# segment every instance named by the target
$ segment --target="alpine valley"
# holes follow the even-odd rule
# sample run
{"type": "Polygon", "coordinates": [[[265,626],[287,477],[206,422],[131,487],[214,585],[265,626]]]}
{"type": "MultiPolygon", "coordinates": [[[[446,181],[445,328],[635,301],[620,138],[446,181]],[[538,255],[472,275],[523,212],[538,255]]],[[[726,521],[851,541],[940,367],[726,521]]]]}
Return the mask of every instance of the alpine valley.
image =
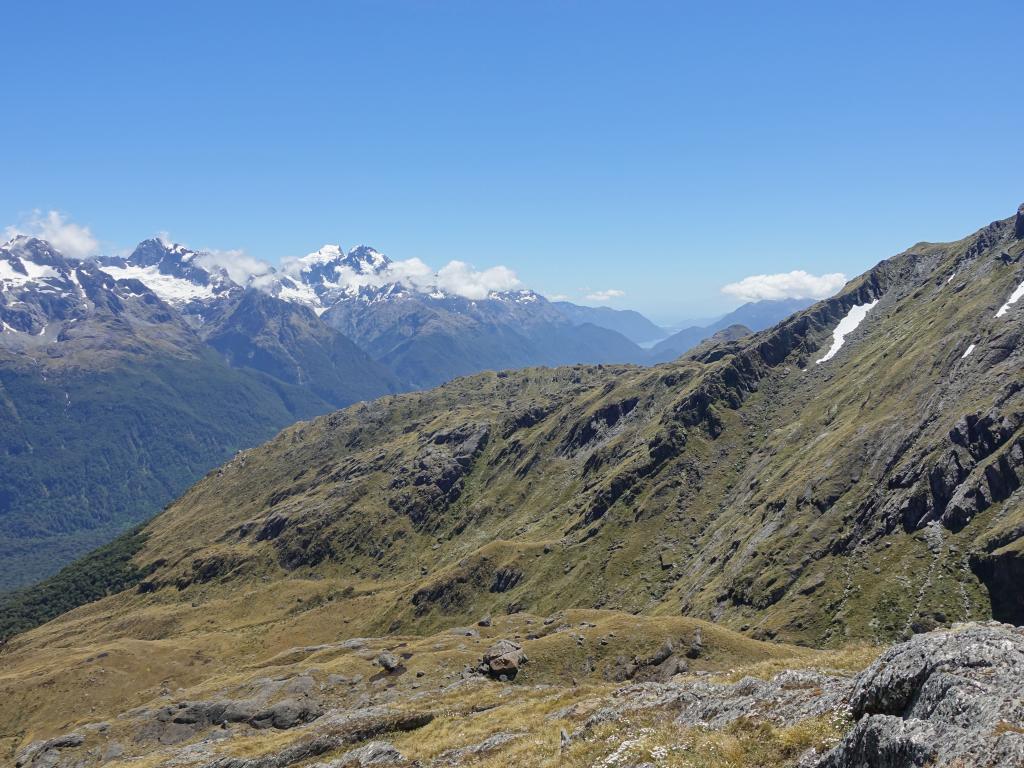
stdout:
{"type": "Polygon", "coordinates": [[[5,491],[2,524],[31,550],[54,540],[89,546],[101,531],[181,492],[192,475],[219,465],[147,522],[35,586],[9,594],[0,609],[0,758],[22,768],[190,766],[240,768],[375,766],[793,766],[827,768],[1024,765],[1024,555],[1024,206],[953,244],[919,243],[849,282],[840,292],[754,332],[733,320],[711,329],[676,359],[654,366],[625,335],[568,316],[536,293],[516,290],[472,299],[391,280],[387,258],[369,249],[324,249],[282,272],[236,282],[203,266],[203,255],[151,240],[126,259],[71,262],[40,241],[15,240],[2,251],[3,323],[4,477],[25,478],[5,491]],[[260,446],[235,453],[288,422],[356,401],[352,406],[291,425],[260,446]],[[28,425],[42,423],[54,435],[46,446],[28,425]],[[62,486],[65,476],[95,478],[86,485],[62,486]],[[428,390],[399,393],[481,369],[428,390]]]}
{"type": "Polygon", "coordinates": [[[386,279],[391,262],[373,249],[328,246],[296,263],[290,273],[244,275],[236,282],[206,254],[158,239],[144,241],[128,256],[81,261],[65,258],[45,241],[20,237],[0,247],[0,529],[0,591],[36,581],[158,511],[212,467],[266,439],[288,424],[366,399],[435,384],[484,369],[586,362],[639,362],[645,353],[624,337],[606,328],[574,322],[533,291],[493,293],[476,300],[386,279]]]}

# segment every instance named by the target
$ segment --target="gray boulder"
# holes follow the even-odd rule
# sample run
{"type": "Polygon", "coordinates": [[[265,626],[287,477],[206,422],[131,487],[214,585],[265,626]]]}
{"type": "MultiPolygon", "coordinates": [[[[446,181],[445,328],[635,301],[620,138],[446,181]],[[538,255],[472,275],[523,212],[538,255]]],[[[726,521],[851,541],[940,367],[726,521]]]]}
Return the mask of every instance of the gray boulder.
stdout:
{"type": "Polygon", "coordinates": [[[841,743],[817,763],[817,768],[900,768],[926,765],[938,768],[961,766],[1024,766],[1024,629],[992,622],[957,626],[950,630],[922,634],[890,649],[857,678],[851,698],[852,715],[859,721],[841,743]]]}
{"type": "Polygon", "coordinates": [[[521,668],[528,660],[520,645],[510,640],[502,639],[493,644],[483,655],[479,669],[482,673],[495,677],[504,677],[510,680],[516,676],[521,668]]]}

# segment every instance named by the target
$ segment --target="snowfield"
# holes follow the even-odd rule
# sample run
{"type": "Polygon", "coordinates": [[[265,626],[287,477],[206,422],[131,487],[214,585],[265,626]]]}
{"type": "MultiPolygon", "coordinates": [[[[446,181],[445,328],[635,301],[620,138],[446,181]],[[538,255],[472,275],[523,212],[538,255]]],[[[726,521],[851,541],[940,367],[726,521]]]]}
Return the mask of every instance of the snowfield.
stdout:
{"type": "Polygon", "coordinates": [[[877,298],[875,301],[865,304],[853,306],[833,331],[833,342],[827,353],[821,358],[817,360],[815,364],[820,364],[833,358],[840,350],[845,342],[845,338],[857,328],[872,308],[878,303],[877,298]]]}
{"type": "Polygon", "coordinates": [[[1011,307],[1014,304],[1024,295],[1024,282],[1021,282],[1011,295],[1005,304],[1003,304],[994,317],[1002,317],[1011,307]]]}
{"type": "Polygon", "coordinates": [[[184,279],[160,273],[157,267],[142,267],[131,265],[123,267],[105,265],[100,268],[116,280],[129,279],[137,279],[145,285],[163,300],[173,305],[183,305],[195,300],[208,300],[213,299],[215,294],[211,287],[198,285],[184,279]]]}

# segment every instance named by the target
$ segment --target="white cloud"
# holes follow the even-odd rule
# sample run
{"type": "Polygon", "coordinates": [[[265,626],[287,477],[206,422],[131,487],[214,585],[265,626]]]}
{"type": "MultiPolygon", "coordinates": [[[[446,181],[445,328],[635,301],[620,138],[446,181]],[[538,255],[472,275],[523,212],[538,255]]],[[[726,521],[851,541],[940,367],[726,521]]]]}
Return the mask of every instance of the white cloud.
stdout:
{"type": "Polygon", "coordinates": [[[70,222],[64,214],[54,210],[44,213],[39,210],[34,210],[31,215],[26,217],[18,224],[5,227],[5,240],[21,235],[35,237],[45,240],[64,255],[75,258],[83,258],[94,255],[98,248],[98,243],[88,227],[84,227],[70,222]]]}
{"type": "Polygon", "coordinates": [[[514,272],[506,267],[498,266],[479,271],[463,261],[451,261],[437,272],[436,283],[441,290],[471,299],[484,299],[493,291],[506,291],[515,289],[521,284],[514,272]]]}
{"type": "Polygon", "coordinates": [[[245,285],[250,278],[256,278],[270,273],[274,270],[269,263],[255,257],[250,256],[240,249],[230,249],[228,250],[213,250],[199,252],[196,260],[200,265],[209,270],[220,268],[224,269],[232,280],[238,284],[245,285]]]}
{"type": "Polygon", "coordinates": [[[765,300],[796,299],[822,299],[834,294],[847,282],[843,273],[833,273],[817,276],[802,270],[795,270],[787,273],[753,275],[722,287],[720,292],[745,302],[765,300]]]}
{"type": "Polygon", "coordinates": [[[568,301],[570,298],[570,296],[563,294],[547,294],[546,297],[549,301],[568,301]]]}
{"type": "Polygon", "coordinates": [[[593,292],[585,296],[586,300],[597,302],[606,302],[612,299],[621,297],[625,295],[624,290],[614,289],[607,289],[593,292]]]}

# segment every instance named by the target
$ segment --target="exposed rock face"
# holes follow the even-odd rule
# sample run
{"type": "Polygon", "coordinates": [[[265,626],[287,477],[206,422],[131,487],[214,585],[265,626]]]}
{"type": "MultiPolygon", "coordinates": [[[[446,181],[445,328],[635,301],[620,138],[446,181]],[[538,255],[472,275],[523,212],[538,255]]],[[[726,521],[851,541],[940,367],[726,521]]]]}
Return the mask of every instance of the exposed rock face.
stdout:
{"type": "Polygon", "coordinates": [[[1013,544],[999,548],[990,553],[975,553],[971,559],[971,567],[986,585],[990,595],[993,617],[997,620],[1020,625],[1024,624],[1024,590],[1020,589],[1024,581],[1024,550],[1013,544]]]}
{"type": "MultiPolygon", "coordinates": [[[[354,744],[388,732],[411,731],[432,722],[433,714],[414,712],[396,712],[379,706],[351,712],[340,712],[323,719],[310,734],[276,753],[254,758],[222,757],[209,763],[203,768],[284,768],[338,749],[348,744],[354,744]]],[[[346,754],[336,762],[327,763],[333,768],[390,764],[386,760],[393,758],[391,745],[373,742],[346,754]]]]}
{"type": "Polygon", "coordinates": [[[817,768],[901,768],[913,766],[1024,766],[1024,630],[996,623],[967,625],[948,631],[920,635],[889,650],[858,677],[851,698],[851,709],[859,721],[839,746],[817,763],[817,768]]]}
{"type": "Polygon", "coordinates": [[[16,768],[47,768],[60,765],[61,758],[60,754],[62,749],[79,747],[85,742],[84,735],[74,733],[31,744],[20,753],[15,762],[16,768]]]}
{"type": "Polygon", "coordinates": [[[723,728],[741,718],[772,723],[791,723],[832,713],[851,716],[857,722],[838,746],[823,757],[809,752],[799,763],[810,768],[899,768],[971,766],[1024,766],[1024,629],[992,622],[960,625],[950,630],[922,634],[890,649],[854,680],[815,671],[786,671],[767,681],[748,677],[731,686],[700,681],[634,684],[618,690],[608,705],[592,714],[569,740],[586,739],[597,725],[620,720],[632,712],[658,709],[675,711],[677,725],[723,728]]]}
{"type": "Polygon", "coordinates": [[[1024,238],[1024,204],[1021,204],[1018,209],[1015,220],[1015,226],[1014,230],[1016,238],[1024,238]]]}
{"type": "Polygon", "coordinates": [[[433,434],[419,452],[413,464],[399,468],[391,486],[399,492],[388,501],[395,511],[408,516],[416,526],[429,529],[432,515],[458,499],[464,487],[464,478],[472,468],[474,462],[487,446],[490,435],[490,426],[477,424],[467,424],[433,434]]]}

